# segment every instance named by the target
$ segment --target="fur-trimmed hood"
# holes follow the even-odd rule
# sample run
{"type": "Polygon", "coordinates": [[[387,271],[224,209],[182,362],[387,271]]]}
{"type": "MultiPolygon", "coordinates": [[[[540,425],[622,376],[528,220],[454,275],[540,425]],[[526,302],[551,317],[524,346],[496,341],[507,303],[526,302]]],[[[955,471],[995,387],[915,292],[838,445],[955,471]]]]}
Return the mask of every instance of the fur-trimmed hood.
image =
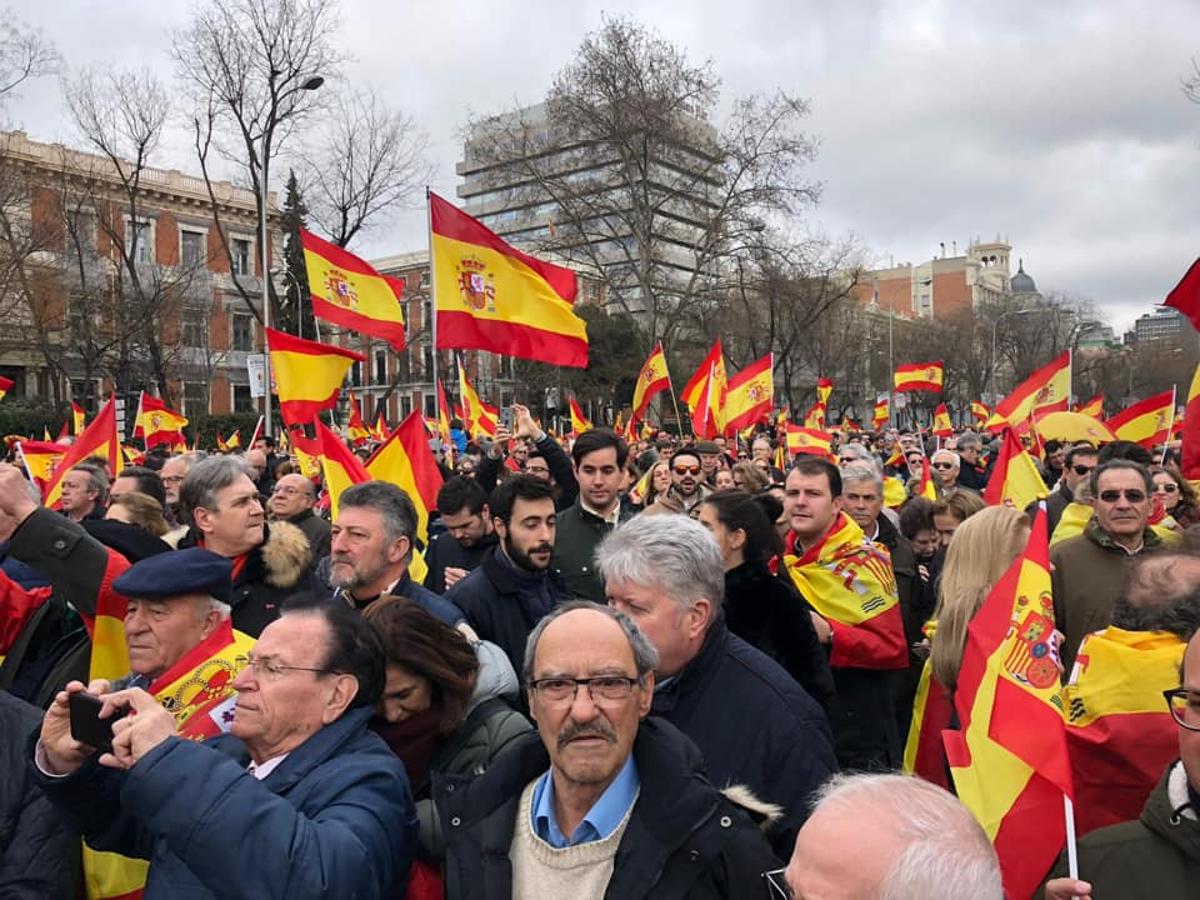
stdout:
{"type": "Polygon", "coordinates": [[[745,811],[761,830],[766,831],[776,822],[782,820],[784,811],[782,806],[762,800],[747,786],[742,784],[731,784],[721,789],[721,794],[732,803],[745,811]]]}
{"type": "Polygon", "coordinates": [[[275,521],[267,524],[266,539],[259,549],[265,569],[264,580],[271,586],[285,590],[296,586],[311,564],[312,554],[308,539],[299,527],[287,522],[275,521]]]}

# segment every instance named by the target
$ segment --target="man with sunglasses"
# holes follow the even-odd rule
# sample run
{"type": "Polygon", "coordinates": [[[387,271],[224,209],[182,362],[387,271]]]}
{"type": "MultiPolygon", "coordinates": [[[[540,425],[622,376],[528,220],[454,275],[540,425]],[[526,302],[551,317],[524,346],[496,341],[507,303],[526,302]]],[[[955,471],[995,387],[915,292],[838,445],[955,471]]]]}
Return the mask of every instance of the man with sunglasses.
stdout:
{"type": "Polygon", "coordinates": [[[1093,500],[1094,515],[1085,527],[1083,534],[1055,545],[1051,550],[1052,576],[1056,626],[1065,636],[1061,649],[1064,672],[1070,673],[1081,642],[1086,634],[1105,628],[1111,623],[1113,606],[1125,581],[1129,565],[1139,555],[1160,549],[1162,541],[1148,526],[1153,482],[1148,470],[1139,463],[1123,459],[1112,459],[1091,471],[1089,485],[1093,500]]]}
{"type": "Polygon", "coordinates": [[[1064,877],[1067,870],[1065,851],[1045,889],[1046,900],[1062,900],[1145,897],[1157,900],[1183,900],[1195,897],[1200,877],[1200,631],[1189,640],[1180,674],[1180,686],[1164,692],[1164,701],[1177,727],[1180,759],[1170,765],[1145,804],[1139,819],[1093,831],[1078,842],[1079,873],[1087,880],[1064,877]]]}
{"type": "Polygon", "coordinates": [[[691,515],[697,512],[700,504],[712,489],[706,484],[700,453],[690,445],[679,449],[670,457],[669,466],[672,484],[665,497],[660,498],[647,510],[655,512],[680,512],[691,515]]]}
{"type": "Polygon", "coordinates": [[[1076,500],[1076,494],[1080,485],[1086,483],[1092,472],[1098,465],[1098,450],[1090,444],[1083,443],[1069,447],[1065,454],[1061,478],[1056,488],[1051,491],[1046,500],[1049,534],[1053,534],[1067,506],[1076,500]]]}

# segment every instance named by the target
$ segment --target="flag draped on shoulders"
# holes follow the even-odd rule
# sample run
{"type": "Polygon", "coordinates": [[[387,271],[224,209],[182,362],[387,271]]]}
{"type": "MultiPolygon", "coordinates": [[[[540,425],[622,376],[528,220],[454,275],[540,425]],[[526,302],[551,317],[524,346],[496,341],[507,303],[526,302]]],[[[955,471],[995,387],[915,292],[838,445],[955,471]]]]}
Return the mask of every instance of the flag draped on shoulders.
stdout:
{"type": "Polygon", "coordinates": [[[900,669],[908,666],[908,652],[895,578],[887,551],[866,540],[862,529],[844,513],[839,513],[828,533],[810,549],[797,554],[794,533],[789,535],[789,547],[785,557],[786,570],[799,591],[815,610],[830,623],[834,634],[829,664],[834,666],[876,669],[900,669]]]}
{"type": "Polygon", "coordinates": [[[404,351],[406,343],[405,326],[401,304],[403,282],[380,274],[371,265],[340,247],[300,228],[300,233],[314,315],[339,326],[386,341],[398,352],[404,351]]]}
{"type": "Polygon", "coordinates": [[[335,406],[347,373],[355,362],[363,362],[367,359],[363,354],[347,349],[304,339],[269,328],[266,332],[274,381],[279,399],[281,416],[286,424],[308,424],[320,412],[335,406]]]}
{"type": "Polygon", "coordinates": [[[433,193],[429,193],[431,264],[436,307],[437,349],[477,349],[564,366],[585,368],[588,364],[588,340],[586,324],[573,308],[577,292],[577,276],[570,269],[539,260],[514,248],[480,222],[433,193]]]}
{"type": "Polygon", "coordinates": [[[977,819],[997,850],[1007,897],[1030,898],[1060,852],[1065,839],[1063,796],[1074,796],[1065,730],[1064,705],[1057,654],[1047,535],[1047,519],[1044,507],[1037,513],[1026,548],[995,585],[970,623],[954,698],[961,730],[944,732],[945,747],[958,797],[977,819]]]}

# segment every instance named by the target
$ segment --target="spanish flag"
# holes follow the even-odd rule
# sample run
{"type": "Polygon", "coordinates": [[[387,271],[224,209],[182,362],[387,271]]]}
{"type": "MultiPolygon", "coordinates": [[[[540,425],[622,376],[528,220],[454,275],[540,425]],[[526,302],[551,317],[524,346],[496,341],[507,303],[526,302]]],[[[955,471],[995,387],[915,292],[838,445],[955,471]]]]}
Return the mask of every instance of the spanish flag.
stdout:
{"type": "Polygon", "coordinates": [[[902,769],[905,773],[914,774],[943,788],[950,789],[946,766],[946,758],[941,733],[950,726],[953,716],[953,704],[949,693],[942,684],[933,678],[931,663],[926,658],[920,673],[912,716],[904,750],[902,769]]]}
{"type": "Polygon", "coordinates": [[[358,399],[352,391],[348,391],[349,401],[349,418],[347,426],[347,434],[352,445],[357,446],[364,443],[373,436],[372,432],[365,424],[362,418],[360,405],[358,399]]]}
{"type": "Polygon", "coordinates": [[[1009,500],[1016,509],[1023,510],[1040,498],[1046,496],[1047,488],[1034,462],[1011,428],[1004,428],[1001,447],[983,495],[985,503],[996,506],[1009,500]]]}
{"type": "Polygon", "coordinates": [[[227,453],[231,449],[220,431],[218,431],[216,437],[217,450],[222,453],[227,453]]]}
{"type": "Polygon", "coordinates": [[[301,474],[310,479],[318,479],[322,473],[320,443],[318,439],[306,437],[301,430],[293,430],[290,434],[291,445],[299,466],[301,474]]]}
{"type": "Polygon", "coordinates": [[[287,425],[308,424],[320,411],[334,408],[347,373],[354,362],[363,362],[367,359],[362,353],[297,337],[272,329],[266,329],[271,365],[283,420],[287,425]]]}
{"type": "Polygon", "coordinates": [[[729,381],[724,406],[725,432],[736,431],[753,426],[767,417],[773,404],[773,352],[748,365],[729,381]]]}
{"type": "Polygon", "coordinates": [[[241,444],[240,435],[240,429],[237,429],[232,433],[230,437],[226,442],[226,450],[232,450],[240,448],[241,444]]]}
{"type": "Polygon", "coordinates": [[[985,424],[990,417],[991,412],[987,405],[979,401],[972,401],[970,407],[971,414],[977,424],[981,426],[985,424]]]}
{"type": "Polygon", "coordinates": [[[107,463],[109,473],[114,479],[124,466],[116,424],[115,400],[110,398],[92,422],[66,451],[63,457],[47,481],[43,494],[43,505],[55,509],[60,503],[63,477],[77,464],[93,456],[98,456],[107,463]]]}
{"type": "Polygon", "coordinates": [[[931,474],[930,461],[927,456],[923,456],[921,474],[917,490],[915,496],[922,497],[935,502],[938,498],[938,491],[931,474]]]}
{"type": "Polygon", "coordinates": [[[1173,389],[1152,396],[1136,403],[1107,420],[1105,424],[1117,435],[1118,439],[1135,442],[1148,449],[1169,441],[1175,402],[1175,393],[1173,389]]]}
{"type": "Polygon", "coordinates": [[[1101,392],[1085,402],[1076,405],[1074,411],[1091,417],[1099,421],[1103,421],[1104,394],[1101,392]]]}
{"type": "Polygon", "coordinates": [[[313,418],[320,455],[320,461],[326,487],[329,494],[331,520],[336,521],[338,513],[338,502],[341,494],[347,487],[372,479],[362,463],[351,451],[341,438],[317,419],[313,418]]]}
{"type": "Polygon", "coordinates": [[[658,342],[640,370],[633,394],[631,422],[643,419],[654,396],[670,387],[670,377],[661,342],[658,342]]]}
{"type": "Polygon", "coordinates": [[[712,437],[723,433],[723,407],[727,385],[726,372],[721,342],[718,338],[703,361],[681,391],[680,398],[691,412],[694,432],[698,438],[712,437]]]}
{"type": "Polygon", "coordinates": [[[462,409],[462,418],[469,437],[473,439],[484,437],[494,437],[498,423],[498,411],[484,403],[469,380],[463,365],[459,362],[458,367],[460,394],[462,409]]]}
{"type": "Polygon", "coordinates": [[[932,425],[932,432],[935,436],[946,438],[953,436],[953,427],[948,409],[945,403],[941,403],[936,407],[932,425]]]}
{"type": "Polygon", "coordinates": [[[69,446],[55,442],[47,442],[27,440],[19,440],[16,444],[17,451],[24,463],[27,473],[37,486],[44,491],[44,487],[67,452],[69,446]]]}
{"type": "Polygon", "coordinates": [[[77,436],[81,434],[86,426],[86,414],[82,407],[77,403],[72,400],[71,404],[73,427],[73,434],[77,436]]]}
{"type": "Polygon", "coordinates": [[[382,410],[377,413],[376,421],[371,429],[370,434],[373,439],[381,442],[386,440],[389,434],[389,429],[382,410]]]}
{"type": "Polygon", "coordinates": [[[575,397],[572,395],[569,399],[569,408],[572,430],[577,435],[581,434],[593,428],[593,424],[586,416],[580,407],[575,397]]]}
{"type": "Polygon", "coordinates": [[[908,652],[895,578],[887,551],[866,540],[861,528],[844,513],[839,513],[829,532],[813,548],[797,553],[794,532],[789,534],[787,551],[784,559],[787,572],[801,594],[834,630],[830,666],[875,669],[900,669],[908,666],[908,652]]]}
{"type": "Polygon", "coordinates": [[[1183,476],[1190,481],[1200,480],[1200,366],[1198,366],[1191,382],[1186,400],[1181,437],[1181,468],[1183,476]]]}
{"type": "Polygon", "coordinates": [[[826,426],[827,407],[819,401],[811,406],[804,414],[804,426],[811,429],[824,430],[826,426]]]}
{"type": "Polygon", "coordinates": [[[874,405],[872,415],[872,426],[874,430],[878,431],[887,423],[890,415],[889,410],[889,397],[886,395],[879,395],[874,405]]]}
{"type": "Polygon", "coordinates": [[[827,407],[829,398],[834,387],[834,382],[828,378],[822,377],[818,379],[816,387],[816,392],[818,399],[818,403],[827,407]]]}
{"type": "Polygon", "coordinates": [[[369,264],[336,245],[322,239],[301,228],[300,237],[303,249],[314,315],[344,328],[386,341],[398,352],[404,351],[406,343],[405,326],[400,302],[403,290],[403,282],[380,274],[369,264]]]}
{"type": "Polygon", "coordinates": [[[1000,861],[1006,897],[1031,897],[1055,860],[1066,838],[1063,796],[1074,797],[1065,730],[1065,708],[1058,668],[1045,508],[1036,515],[1027,547],[998,582],[971,621],[954,699],[961,730],[944,732],[945,746],[959,800],[973,813],[993,843],[1000,861]]]}
{"type": "Polygon", "coordinates": [[[832,435],[827,431],[786,423],[786,448],[792,454],[807,454],[828,457],[832,455],[832,435]]]}
{"type": "Polygon", "coordinates": [[[0,376],[0,399],[7,395],[7,394],[14,384],[13,380],[0,376]]]}
{"type": "Polygon", "coordinates": [[[431,192],[429,196],[431,257],[436,308],[437,349],[477,349],[564,366],[584,368],[588,365],[588,340],[585,321],[573,311],[578,282],[574,271],[539,260],[515,249],[478,221],[431,192]]]}
{"type": "Polygon", "coordinates": [[[142,439],[146,449],[159,445],[171,447],[185,443],[182,432],[183,428],[189,424],[189,420],[165,405],[162,400],[148,395],[143,390],[140,395],[133,436],[142,439]]]}
{"type": "Polygon", "coordinates": [[[450,422],[450,410],[442,382],[439,378],[437,383],[438,399],[438,423],[437,430],[439,438],[449,447],[453,447],[450,422]]]}
{"type": "Polygon", "coordinates": [[[1200,329],[1200,258],[1194,261],[1178,284],[1173,288],[1164,301],[1164,305],[1171,307],[1186,315],[1197,329],[1200,329]]]}
{"type": "Polygon", "coordinates": [[[1167,767],[1179,754],[1178,729],[1164,703],[1163,691],[1179,686],[1179,669],[1187,644],[1169,632],[1129,631],[1111,626],[1085,636],[1076,659],[1072,682],[1064,689],[1068,713],[1066,732],[1076,790],[1076,816],[1079,833],[1139,817],[1148,796],[1167,767]]]}
{"type": "Polygon", "coordinates": [[[899,366],[894,373],[894,391],[899,392],[925,391],[941,393],[944,379],[944,367],[941,361],[933,362],[909,364],[899,366]]]}
{"type": "Polygon", "coordinates": [[[1071,354],[1069,349],[1029,376],[996,406],[994,413],[987,423],[989,429],[998,430],[1006,424],[1016,425],[1041,414],[1068,409],[1071,386],[1071,354]]]}

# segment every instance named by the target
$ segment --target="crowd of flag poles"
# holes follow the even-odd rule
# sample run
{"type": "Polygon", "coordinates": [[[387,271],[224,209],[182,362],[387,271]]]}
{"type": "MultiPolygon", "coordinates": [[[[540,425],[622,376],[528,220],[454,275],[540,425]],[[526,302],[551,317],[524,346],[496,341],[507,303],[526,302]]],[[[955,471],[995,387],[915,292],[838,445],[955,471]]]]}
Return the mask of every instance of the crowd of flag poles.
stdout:
{"type": "MultiPolygon", "coordinates": [[[[962,729],[940,731],[959,796],[980,820],[999,852],[1010,896],[1027,896],[1066,840],[1074,873],[1072,785],[1064,734],[1063,700],[1049,642],[1053,631],[1045,510],[1037,514],[1027,549],[995,587],[970,627],[955,704],[962,729]],[[1051,814],[1065,802],[1066,816],[1051,814]]],[[[528,256],[435,194],[428,193],[434,350],[480,350],[564,366],[587,367],[588,345],[585,323],[574,311],[577,278],[571,270],[528,256]]],[[[430,423],[417,410],[392,430],[380,415],[372,425],[364,422],[357,398],[351,392],[346,437],[355,446],[374,439],[379,446],[364,463],[318,415],[335,407],[350,367],[366,357],[353,350],[267,329],[266,338],[284,430],[279,443],[296,455],[304,475],[324,477],[333,510],[344,487],[370,479],[388,480],[407,490],[417,507],[422,540],[443,478],[428,444],[432,435],[451,446],[450,407],[435,362],[436,416],[430,423]]],[[[816,402],[793,424],[789,409],[774,407],[773,354],[768,354],[730,377],[719,338],[678,394],[690,416],[682,418],[662,344],[656,345],[638,374],[629,419],[616,425],[629,440],[656,430],[647,418],[653,400],[666,391],[678,422],[687,421],[695,439],[748,434],[766,422],[781,435],[780,462],[797,453],[829,455],[834,435],[826,417],[834,381],[819,378],[816,402]]],[[[976,400],[969,407],[977,427],[1001,435],[1001,447],[984,501],[1026,508],[1046,491],[1023,438],[1036,448],[1046,416],[1071,411],[1071,354],[1067,351],[1025,379],[993,409],[976,400]]],[[[399,353],[407,341],[401,305],[403,282],[377,273],[368,263],[306,231],[301,234],[315,316],[347,330],[385,341],[399,353]]],[[[89,424],[81,408],[72,403],[73,443],[15,438],[19,458],[50,508],[58,504],[64,474],[85,458],[101,456],[114,474],[141,455],[118,436],[115,401],[110,399],[89,424]]],[[[1176,420],[1174,390],[1146,398],[1102,422],[1102,395],[1079,404],[1072,411],[1097,421],[1103,435],[1151,447],[1182,437],[1184,477],[1200,480],[1200,367],[1189,388],[1185,414],[1176,420]]],[[[144,451],[157,446],[185,449],[186,418],[143,392],[134,425],[144,451]]],[[[453,410],[472,439],[496,434],[500,410],[482,400],[456,358],[459,403],[453,410]]],[[[900,365],[893,374],[893,391],[941,393],[945,372],[940,360],[900,365]]],[[[1200,263],[1199,259],[1165,301],[1200,326],[1200,263]]],[[[943,402],[935,409],[931,432],[940,438],[954,433],[949,411],[943,402]]],[[[263,426],[261,417],[253,437],[244,445],[239,432],[216,438],[221,452],[252,446],[263,426]]],[[[881,395],[873,406],[871,426],[878,431],[890,422],[889,396],[881,395]]],[[[573,433],[593,427],[574,397],[568,399],[573,433]]],[[[933,483],[926,459],[917,493],[932,496],[933,483]]],[[[863,429],[847,417],[840,428],[849,434],[863,429]]],[[[13,385],[0,377],[0,397],[13,385]]]]}

